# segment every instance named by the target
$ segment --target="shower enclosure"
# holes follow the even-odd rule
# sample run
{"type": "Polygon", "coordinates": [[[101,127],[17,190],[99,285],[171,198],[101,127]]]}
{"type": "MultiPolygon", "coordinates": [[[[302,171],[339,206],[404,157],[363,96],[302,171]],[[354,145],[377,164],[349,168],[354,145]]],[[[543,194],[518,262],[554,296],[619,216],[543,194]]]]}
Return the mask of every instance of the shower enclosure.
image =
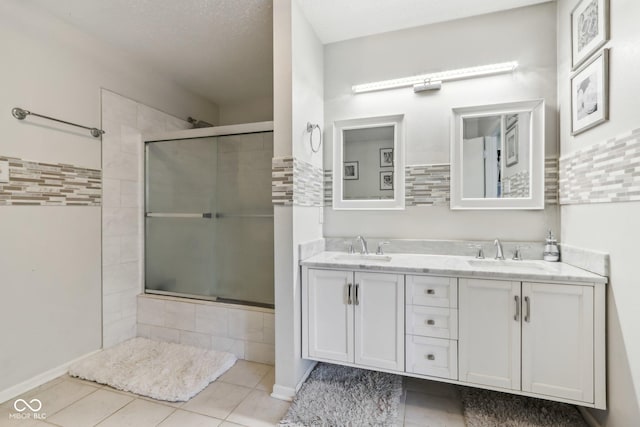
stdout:
{"type": "Polygon", "coordinates": [[[271,198],[271,162],[273,150],[273,135],[271,122],[260,123],[176,132],[179,137],[155,138],[145,142],[145,291],[149,293],[269,307],[274,305],[273,266],[273,208],[271,198]]]}

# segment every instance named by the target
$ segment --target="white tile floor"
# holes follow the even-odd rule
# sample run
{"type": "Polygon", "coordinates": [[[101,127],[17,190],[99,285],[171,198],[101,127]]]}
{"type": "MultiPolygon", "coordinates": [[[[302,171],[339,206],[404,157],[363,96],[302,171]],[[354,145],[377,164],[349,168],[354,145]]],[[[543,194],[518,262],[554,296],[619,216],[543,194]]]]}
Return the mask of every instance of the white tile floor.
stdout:
{"type": "MultiPolygon", "coordinates": [[[[88,427],[97,425],[101,427],[144,427],[149,426],[172,427],[237,426],[256,427],[277,425],[288,409],[289,403],[271,398],[269,394],[274,381],[274,370],[273,366],[239,360],[234,367],[187,402],[171,403],[138,396],[94,383],[63,376],[26,393],[21,398],[27,401],[36,398],[42,401],[42,413],[46,414],[46,420],[21,419],[10,418],[10,414],[16,413],[12,406],[16,398],[0,404],[0,427],[11,426],[27,427],[36,426],[88,427]]],[[[464,427],[459,392],[455,386],[441,383],[405,378],[399,425],[409,426],[450,427],[464,427]]]]}

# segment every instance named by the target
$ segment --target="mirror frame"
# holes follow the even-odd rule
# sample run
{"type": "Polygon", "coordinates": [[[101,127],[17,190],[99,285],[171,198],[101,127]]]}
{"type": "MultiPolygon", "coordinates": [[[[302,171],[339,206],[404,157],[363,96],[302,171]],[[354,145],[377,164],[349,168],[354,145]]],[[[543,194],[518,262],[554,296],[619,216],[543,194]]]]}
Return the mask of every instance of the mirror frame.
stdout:
{"type": "MultiPolygon", "coordinates": [[[[533,210],[544,209],[544,182],[545,124],[544,116],[545,106],[543,98],[534,100],[478,106],[452,108],[451,137],[451,190],[450,206],[451,210],[477,209],[504,209],[508,210],[526,209],[533,210]],[[462,144],[463,122],[464,118],[473,118],[518,113],[531,112],[530,140],[531,144],[530,167],[530,193],[528,198],[462,198],[463,171],[464,169],[462,144]]],[[[501,144],[504,148],[504,128],[502,128],[501,144]]]]}
{"type": "Polygon", "coordinates": [[[400,210],[405,208],[405,163],[404,152],[405,148],[404,139],[404,114],[341,120],[335,121],[333,125],[333,209],[340,210],[400,210]],[[394,126],[394,199],[379,199],[343,200],[343,132],[347,130],[379,127],[394,126]]]}

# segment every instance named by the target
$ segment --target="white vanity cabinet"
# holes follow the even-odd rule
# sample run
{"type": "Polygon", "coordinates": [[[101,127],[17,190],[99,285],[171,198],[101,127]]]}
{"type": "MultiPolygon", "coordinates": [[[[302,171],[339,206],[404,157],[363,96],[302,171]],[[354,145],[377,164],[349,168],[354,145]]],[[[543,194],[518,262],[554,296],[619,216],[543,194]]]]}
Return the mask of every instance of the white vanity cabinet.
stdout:
{"type": "Polygon", "coordinates": [[[360,272],[303,268],[302,294],[303,302],[303,340],[303,356],[314,360],[331,361],[393,371],[404,371],[404,275],[396,274],[360,272]]]}
{"type": "Polygon", "coordinates": [[[589,403],[595,403],[594,384],[594,331],[594,287],[589,285],[523,282],[483,279],[459,279],[459,355],[460,381],[464,382],[589,403]]]}
{"type": "Polygon", "coordinates": [[[459,381],[515,390],[520,390],[520,346],[521,338],[520,315],[520,282],[479,279],[459,279],[459,381]]]}
{"type": "Polygon", "coordinates": [[[406,372],[413,374],[423,375],[458,380],[458,297],[457,293],[458,285],[456,278],[432,276],[406,275],[406,372]]]}
{"type": "MultiPolygon", "coordinates": [[[[482,266],[475,270],[456,268],[453,260],[448,260],[440,275],[437,267],[426,268],[435,258],[427,258],[423,264],[417,264],[414,256],[406,256],[406,264],[402,264],[403,256],[394,254],[394,262],[380,261],[368,269],[365,257],[341,265],[335,255],[327,254],[302,264],[302,358],[397,373],[408,376],[506,392],[602,409],[606,409],[605,278],[559,263],[530,262],[522,265],[523,273],[506,273],[497,267],[495,273],[482,266]]],[[[519,264],[509,263],[513,270],[519,264]]]]}

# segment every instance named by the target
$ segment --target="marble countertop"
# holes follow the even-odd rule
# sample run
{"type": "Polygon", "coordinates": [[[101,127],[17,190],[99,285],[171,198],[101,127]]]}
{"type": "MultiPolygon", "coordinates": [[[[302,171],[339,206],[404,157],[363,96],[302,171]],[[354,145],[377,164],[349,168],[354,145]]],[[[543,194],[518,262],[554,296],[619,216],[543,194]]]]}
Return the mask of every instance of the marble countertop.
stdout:
{"type": "Polygon", "coordinates": [[[439,255],[392,253],[383,256],[373,255],[348,254],[344,252],[335,252],[325,251],[301,261],[300,265],[308,267],[381,271],[409,273],[419,273],[445,276],[468,277],[487,277],[505,279],[564,282],[607,283],[607,278],[587,271],[562,262],[548,262],[541,260],[525,260],[519,261],[509,260],[501,261],[490,258],[484,259],[476,259],[474,257],[439,255]]]}

